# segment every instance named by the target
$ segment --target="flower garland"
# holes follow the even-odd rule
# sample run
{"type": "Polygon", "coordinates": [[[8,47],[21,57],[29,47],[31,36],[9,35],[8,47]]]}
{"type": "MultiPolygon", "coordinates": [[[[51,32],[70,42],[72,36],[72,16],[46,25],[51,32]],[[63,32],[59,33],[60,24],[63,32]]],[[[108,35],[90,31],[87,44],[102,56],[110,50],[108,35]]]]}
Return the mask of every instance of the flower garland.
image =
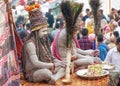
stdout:
{"type": "Polygon", "coordinates": [[[28,5],[24,8],[28,11],[31,11],[37,8],[37,9],[40,8],[40,4],[36,3],[34,5],[30,5],[29,7],[28,5]]]}

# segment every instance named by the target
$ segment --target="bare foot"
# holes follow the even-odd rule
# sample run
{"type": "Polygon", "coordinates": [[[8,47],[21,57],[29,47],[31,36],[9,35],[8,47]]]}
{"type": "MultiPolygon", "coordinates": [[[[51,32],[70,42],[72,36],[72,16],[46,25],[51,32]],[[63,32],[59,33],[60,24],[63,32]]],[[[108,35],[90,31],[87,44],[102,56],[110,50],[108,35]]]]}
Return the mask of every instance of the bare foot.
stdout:
{"type": "Polygon", "coordinates": [[[51,76],[51,80],[48,81],[48,84],[55,85],[56,82],[54,78],[52,77],[51,76]]]}

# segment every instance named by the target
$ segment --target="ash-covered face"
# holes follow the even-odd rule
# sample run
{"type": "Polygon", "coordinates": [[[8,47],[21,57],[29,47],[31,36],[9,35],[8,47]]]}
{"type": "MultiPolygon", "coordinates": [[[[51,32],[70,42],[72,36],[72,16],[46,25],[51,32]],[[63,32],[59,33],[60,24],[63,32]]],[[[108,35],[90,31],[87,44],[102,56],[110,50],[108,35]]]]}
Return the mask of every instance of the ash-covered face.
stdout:
{"type": "Polygon", "coordinates": [[[46,35],[48,30],[47,27],[43,27],[45,28],[41,28],[38,33],[39,37],[41,38],[45,35],[46,35]]]}
{"type": "Polygon", "coordinates": [[[81,18],[78,18],[76,22],[75,27],[76,30],[80,30],[82,28],[83,20],[82,22],[81,18]]]}
{"type": "Polygon", "coordinates": [[[83,25],[83,20],[82,22],[81,18],[78,18],[75,25],[75,31],[76,29],[75,34],[80,31],[83,27],[82,23],[83,25]]]}

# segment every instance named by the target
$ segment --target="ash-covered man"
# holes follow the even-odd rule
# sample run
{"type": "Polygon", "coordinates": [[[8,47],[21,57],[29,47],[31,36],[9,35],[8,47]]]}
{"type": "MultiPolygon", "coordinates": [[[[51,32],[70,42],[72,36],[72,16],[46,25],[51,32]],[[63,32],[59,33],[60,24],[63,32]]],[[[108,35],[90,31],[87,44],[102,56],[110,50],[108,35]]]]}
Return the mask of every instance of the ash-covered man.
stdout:
{"type": "MultiPolygon", "coordinates": [[[[55,84],[55,81],[64,76],[64,72],[60,72],[62,71],[60,70],[64,71],[64,69],[67,63],[63,61],[59,61],[53,58],[52,54],[51,53],[50,44],[49,39],[47,35],[47,30],[48,24],[46,19],[39,10],[40,9],[36,8],[32,10],[29,10],[29,16],[31,24],[31,33],[24,45],[23,48],[21,56],[23,72],[24,76],[27,81],[34,82],[39,82],[44,81],[49,83],[50,84],[55,84]],[[54,74],[53,75],[52,70],[54,70],[54,74]]],[[[32,7],[33,6],[37,7],[38,5],[39,4],[32,3],[32,7]]]]}
{"type": "MultiPolygon", "coordinates": [[[[79,30],[81,26],[81,22],[82,22],[81,18],[78,18],[75,26],[75,30],[76,30],[74,34],[74,35],[73,39],[74,37],[73,46],[72,53],[73,57],[72,59],[75,65],[79,68],[86,68],[88,65],[93,64],[95,63],[93,62],[100,63],[101,63],[101,60],[98,58],[93,57],[99,54],[99,51],[97,50],[83,50],[79,48],[79,45],[76,38],[76,35],[79,30]],[[77,58],[74,58],[75,57],[77,58]]],[[[65,28],[61,30],[57,35],[53,43],[52,50],[53,55],[56,57],[57,57],[57,59],[62,61],[66,61],[66,54],[67,50],[66,43],[66,28],[65,28]]]]}

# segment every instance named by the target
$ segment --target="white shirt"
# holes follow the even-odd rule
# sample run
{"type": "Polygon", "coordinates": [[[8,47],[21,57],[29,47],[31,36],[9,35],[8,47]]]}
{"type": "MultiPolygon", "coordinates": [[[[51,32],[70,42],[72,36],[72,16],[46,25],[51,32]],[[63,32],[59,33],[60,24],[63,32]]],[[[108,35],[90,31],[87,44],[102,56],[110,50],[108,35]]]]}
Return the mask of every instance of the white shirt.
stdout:
{"type": "Polygon", "coordinates": [[[116,69],[119,73],[120,71],[120,51],[119,53],[116,47],[112,49],[108,52],[106,57],[105,60],[106,63],[111,63],[115,65],[115,71],[116,69]]]}

